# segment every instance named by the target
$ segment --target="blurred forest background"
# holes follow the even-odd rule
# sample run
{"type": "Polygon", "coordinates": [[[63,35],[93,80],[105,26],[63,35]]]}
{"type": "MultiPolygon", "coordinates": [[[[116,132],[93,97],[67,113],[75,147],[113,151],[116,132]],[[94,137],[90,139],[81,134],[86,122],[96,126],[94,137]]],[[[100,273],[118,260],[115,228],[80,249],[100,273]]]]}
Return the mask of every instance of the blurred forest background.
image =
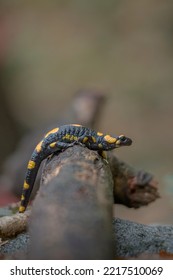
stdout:
{"type": "Polygon", "coordinates": [[[137,210],[127,208],[123,206],[115,206],[115,216],[144,223],[157,223],[168,224],[173,223],[173,132],[172,128],[173,112],[173,1],[169,0],[121,0],[70,0],[29,0],[0,0],[0,146],[0,165],[15,149],[18,142],[25,133],[32,129],[54,121],[72,99],[74,93],[81,88],[102,90],[107,96],[107,102],[101,117],[98,129],[103,132],[119,134],[123,133],[133,139],[133,146],[115,151],[117,156],[135,167],[153,173],[159,182],[159,190],[162,197],[150,205],[137,210]]]}

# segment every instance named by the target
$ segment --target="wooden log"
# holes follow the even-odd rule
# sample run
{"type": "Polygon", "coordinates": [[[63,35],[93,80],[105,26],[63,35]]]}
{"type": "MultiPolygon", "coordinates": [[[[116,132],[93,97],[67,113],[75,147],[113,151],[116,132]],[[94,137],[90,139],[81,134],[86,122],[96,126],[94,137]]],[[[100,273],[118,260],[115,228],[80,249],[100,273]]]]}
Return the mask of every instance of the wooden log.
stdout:
{"type": "Polygon", "coordinates": [[[31,243],[29,249],[29,259],[110,259],[114,258],[112,227],[113,184],[111,172],[108,163],[98,155],[98,153],[76,144],[75,146],[66,150],[58,155],[54,155],[47,163],[43,172],[41,184],[39,192],[34,201],[29,229],[31,237],[31,243]]]}
{"type": "Polygon", "coordinates": [[[0,219],[0,237],[3,238],[9,238],[13,237],[22,232],[26,230],[27,224],[27,220],[29,216],[30,212],[29,210],[22,215],[21,215],[18,213],[14,215],[10,216],[5,216],[1,218],[0,219]]]}
{"type": "Polygon", "coordinates": [[[159,192],[157,187],[158,183],[152,174],[146,171],[136,169],[128,164],[120,160],[111,152],[108,155],[108,160],[111,170],[113,178],[114,184],[114,203],[122,204],[130,208],[138,208],[142,206],[148,205],[149,203],[153,202],[160,197],[159,192]]]}
{"type": "MultiPolygon", "coordinates": [[[[119,203],[131,208],[138,208],[142,206],[146,205],[154,201],[160,197],[158,190],[157,185],[158,184],[153,175],[145,171],[142,171],[134,168],[128,164],[120,160],[111,152],[108,157],[108,161],[111,169],[114,184],[113,189],[113,195],[114,203],[119,203]]],[[[0,218],[0,233],[3,232],[3,238],[13,237],[27,228],[27,222],[29,214],[29,210],[26,215],[22,216],[22,224],[20,219],[16,219],[16,215],[11,216],[6,218],[7,217],[0,218]],[[11,232],[11,226],[7,231],[9,225],[14,225],[11,232]],[[23,228],[23,222],[26,225],[23,228]]],[[[9,205],[9,209],[5,208],[0,208],[1,212],[9,211],[14,212],[18,209],[18,203],[9,205]]]]}

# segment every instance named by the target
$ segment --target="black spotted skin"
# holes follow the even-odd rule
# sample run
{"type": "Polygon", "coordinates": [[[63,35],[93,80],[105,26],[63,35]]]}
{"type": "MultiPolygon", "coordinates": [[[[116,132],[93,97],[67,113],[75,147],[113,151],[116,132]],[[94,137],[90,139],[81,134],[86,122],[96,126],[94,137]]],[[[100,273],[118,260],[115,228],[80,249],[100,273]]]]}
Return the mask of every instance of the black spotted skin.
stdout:
{"type": "Polygon", "coordinates": [[[19,209],[19,212],[22,213],[26,210],[34,184],[37,173],[39,168],[42,161],[50,155],[58,151],[61,151],[76,144],[81,144],[92,150],[97,150],[100,154],[104,151],[112,150],[121,146],[128,146],[132,144],[132,140],[124,135],[116,136],[112,136],[98,132],[83,126],[76,124],[71,124],[69,125],[65,125],[55,128],[47,133],[44,137],[38,144],[32,154],[30,159],[28,163],[26,175],[24,183],[21,197],[21,201],[19,209]]]}

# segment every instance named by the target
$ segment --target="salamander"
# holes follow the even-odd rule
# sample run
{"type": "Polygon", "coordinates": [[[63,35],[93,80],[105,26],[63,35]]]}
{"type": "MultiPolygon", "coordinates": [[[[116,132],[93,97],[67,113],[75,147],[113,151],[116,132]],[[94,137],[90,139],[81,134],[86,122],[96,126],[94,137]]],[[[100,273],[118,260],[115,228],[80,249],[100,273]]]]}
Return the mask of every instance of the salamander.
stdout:
{"type": "Polygon", "coordinates": [[[23,186],[20,205],[19,212],[22,213],[26,210],[30,197],[38,170],[42,161],[46,158],[52,154],[56,152],[61,151],[76,144],[80,144],[85,146],[89,149],[98,151],[100,154],[104,151],[111,150],[123,146],[128,146],[132,144],[132,140],[124,135],[115,136],[111,136],[108,134],[104,134],[100,132],[97,132],[91,129],[78,124],[71,124],[69,125],[63,125],[59,127],[53,129],[47,133],[44,137],[37,145],[34,150],[28,163],[27,170],[23,186]]]}

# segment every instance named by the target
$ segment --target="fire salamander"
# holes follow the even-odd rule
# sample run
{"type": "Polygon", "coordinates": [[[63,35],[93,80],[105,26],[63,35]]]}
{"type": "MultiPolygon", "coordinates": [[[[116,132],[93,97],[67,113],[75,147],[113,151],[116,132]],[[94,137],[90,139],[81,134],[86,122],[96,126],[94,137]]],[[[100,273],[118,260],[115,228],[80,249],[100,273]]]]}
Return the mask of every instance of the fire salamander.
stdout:
{"type": "Polygon", "coordinates": [[[92,150],[97,150],[100,154],[104,151],[113,150],[111,149],[117,148],[121,146],[128,146],[132,144],[132,140],[124,135],[116,136],[112,136],[98,132],[77,124],[71,124],[69,125],[65,125],[55,128],[47,133],[44,137],[38,144],[33,152],[31,157],[28,163],[26,175],[24,183],[21,197],[21,201],[19,209],[19,212],[22,213],[25,211],[28,204],[33,187],[38,170],[40,165],[43,160],[52,154],[58,151],[61,151],[76,144],[81,144],[92,150]]]}

